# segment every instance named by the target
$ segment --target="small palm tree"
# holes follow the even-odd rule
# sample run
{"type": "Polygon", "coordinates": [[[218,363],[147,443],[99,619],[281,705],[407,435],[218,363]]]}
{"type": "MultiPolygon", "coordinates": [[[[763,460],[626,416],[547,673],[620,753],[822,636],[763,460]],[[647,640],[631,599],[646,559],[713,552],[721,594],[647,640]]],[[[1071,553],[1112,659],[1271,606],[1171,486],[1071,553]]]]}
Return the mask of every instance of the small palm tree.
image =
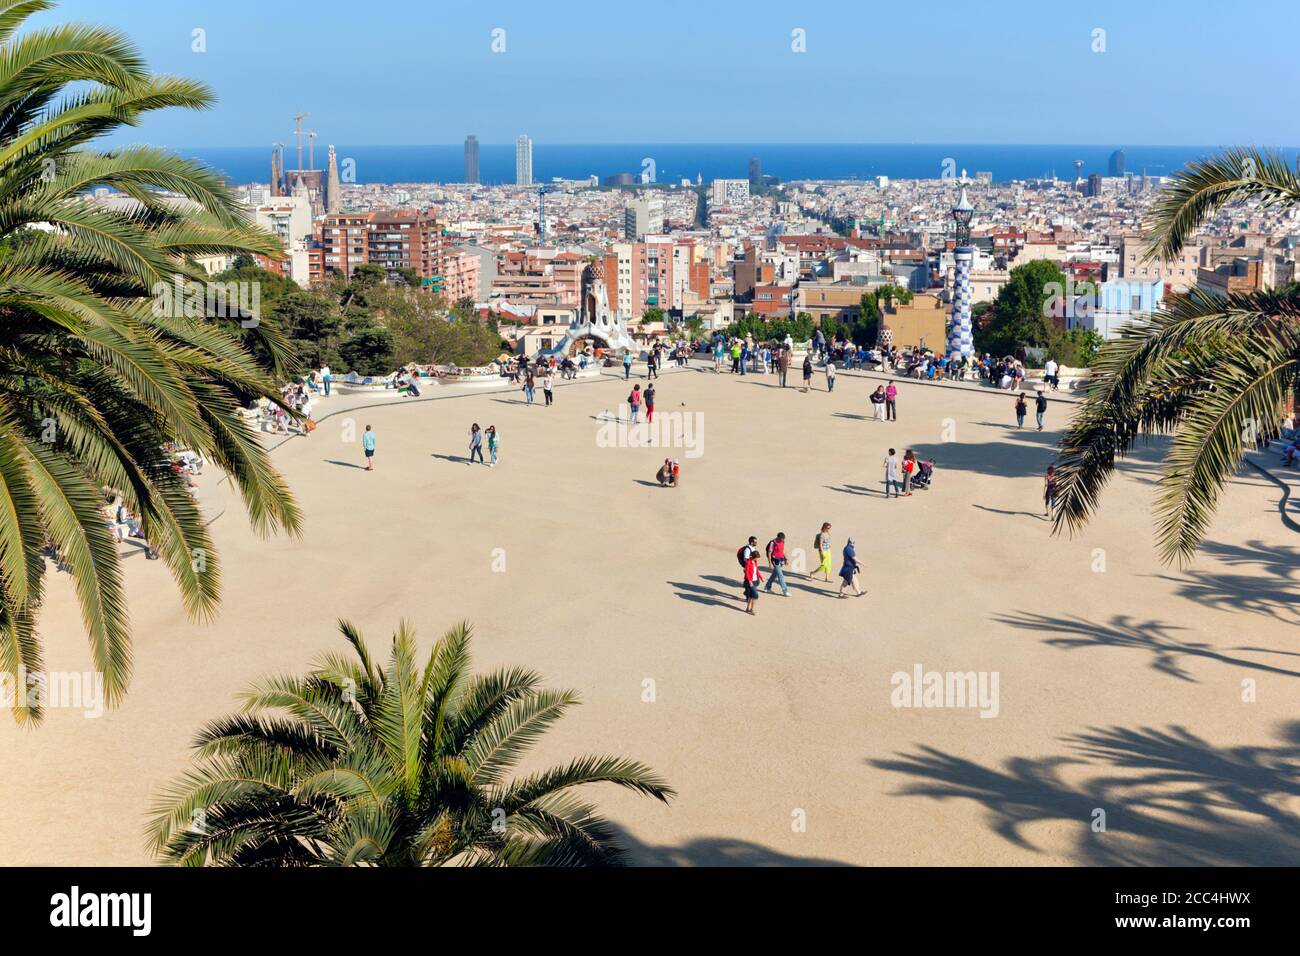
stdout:
{"type": "MultiPolygon", "coordinates": [[[[1154,509],[1158,547],[1166,562],[1189,561],[1207,529],[1223,486],[1236,471],[1248,446],[1279,424],[1287,395],[1300,386],[1300,285],[1286,288],[1217,297],[1196,289],[1164,310],[1123,329],[1119,337],[1105,343],[1092,367],[1087,392],[1061,444],[1055,531],[1081,529],[1096,509],[1100,493],[1116,464],[1137,442],[1158,435],[1173,435],[1154,509]]],[[[1247,201],[1264,207],[1300,205],[1300,179],[1280,155],[1240,149],[1190,165],[1177,175],[1154,208],[1147,256],[1168,259],[1176,257],[1201,223],[1228,204],[1247,201]]]]}
{"type": "MultiPolygon", "coordinates": [[[[89,148],[94,139],[165,107],[206,108],[214,101],[207,88],[187,80],[150,75],[127,39],[112,31],[70,24],[15,34],[28,16],[53,5],[45,0],[0,0],[0,671],[44,670],[36,627],[49,548],[73,578],[96,669],[102,674],[109,704],[118,702],[129,681],[132,659],[118,554],[100,510],[103,486],[118,491],[170,569],[189,612],[200,618],[213,614],[220,596],[220,569],[201,513],[162,449],[169,442],[199,452],[230,476],[259,532],[299,528],[300,514],[252,430],[239,416],[239,405],[258,397],[281,401],[270,373],[289,371],[293,358],[282,335],[244,314],[215,319],[204,294],[201,312],[159,307],[158,290],[208,288],[198,257],[244,254],[282,255],[275,236],[251,227],[237,201],[217,172],[149,147],[102,152],[89,148]],[[89,197],[101,188],[117,193],[117,202],[101,203],[89,197]]],[[[20,703],[14,716],[35,721],[41,713],[20,703]]]]}
{"type": "Polygon", "coordinates": [[[608,825],[571,791],[585,784],[607,781],[666,802],[675,792],[643,764],[621,758],[588,756],[511,781],[506,775],[534,742],[578,699],[571,691],[541,691],[537,674],[519,667],[470,676],[470,625],[453,627],[436,643],[422,672],[417,669],[414,635],[405,624],[395,633],[387,666],[379,670],[354,626],[341,620],[339,627],[355,654],[326,656],[309,676],[268,678],[245,694],[245,712],[210,723],[195,740],[200,764],[164,793],[148,830],[152,849],[168,862],[181,865],[272,866],[594,865],[620,863],[621,852],[608,825]]]}

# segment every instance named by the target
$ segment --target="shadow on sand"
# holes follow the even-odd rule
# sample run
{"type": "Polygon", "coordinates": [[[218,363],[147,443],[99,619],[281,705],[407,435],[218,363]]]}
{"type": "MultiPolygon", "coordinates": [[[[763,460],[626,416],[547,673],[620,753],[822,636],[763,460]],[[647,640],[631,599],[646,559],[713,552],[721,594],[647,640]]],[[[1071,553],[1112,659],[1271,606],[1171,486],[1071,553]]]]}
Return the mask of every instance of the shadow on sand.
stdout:
{"type": "Polygon", "coordinates": [[[702,866],[725,867],[765,867],[848,866],[852,864],[825,858],[794,856],[749,841],[717,837],[697,838],[676,846],[651,844],[634,838],[622,827],[611,825],[618,842],[627,852],[627,863],[641,866],[676,867],[702,866]]]}
{"type": "Polygon", "coordinates": [[[341,467],[352,468],[362,470],[366,470],[364,466],[356,463],[339,460],[325,459],[324,462],[330,464],[341,467]]]}
{"type": "Polygon", "coordinates": [[[1217,748],[1178,725],[1166,728],[1101,728],[1062,739],[1066,754],[1036,758],[1011,757],[995,768],[926,745],[888,759],[866,761],[873,767],[908,778],[895,795],[974,801],[985,808],[987,827],[1009,843],[1032,852],[1042,852],[1026,830],[1043,823],[1074,831],[1067,860],[1075,865],[1202,866],[1300,864],[1300,819],[1294,811],[1300,799],[1300,722],[1289,722],[1280,729],[1279,742],[1271,746],[1217,748]],[[1093,832],[1098,809],[1105,812],[1105,832],[1093,832]],[[1062,778],[1067,767],[1071,782],[1062,778]]]}
{"type": "Polygon", "coordinates": [[[1100,647],[1126,648],[1143,651],[1151,657],[1150,666],[1156,671],[1184,681],[1197,682],[1181,664],[1187,658],[1199,658],[1237,667],[1281,676],[1300,677],[1300,672],[1237,656],[1226,652],[1272,653],[1262,649],[1238,647],[1219,650],[1212,644],[1181,639],[1174,634],[1187,629],[1156,620],[1139,620],[1126,615],[1113,615],[1108,623],[1095,622],[1079,617],[1057,618],[1039,614],[1020,613],[1008,615],[994,615],[993,620],[1016,628],[1054,635],[1043,640],[1046,645],[1065,650],[1100,647]]]}

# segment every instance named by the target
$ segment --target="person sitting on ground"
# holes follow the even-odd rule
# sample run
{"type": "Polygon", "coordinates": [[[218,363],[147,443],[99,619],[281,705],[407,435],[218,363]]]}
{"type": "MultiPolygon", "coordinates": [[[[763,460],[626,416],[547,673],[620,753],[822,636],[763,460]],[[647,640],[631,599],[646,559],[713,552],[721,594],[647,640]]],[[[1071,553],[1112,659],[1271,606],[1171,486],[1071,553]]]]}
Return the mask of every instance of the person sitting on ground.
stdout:
{"type": "Polygon", "coordinates": [[[665,459],[664,463],[658,471],[655,476],[661,487],[678,487],[680,483],[680,466],[678,462],[672,459],[665,459]]]}

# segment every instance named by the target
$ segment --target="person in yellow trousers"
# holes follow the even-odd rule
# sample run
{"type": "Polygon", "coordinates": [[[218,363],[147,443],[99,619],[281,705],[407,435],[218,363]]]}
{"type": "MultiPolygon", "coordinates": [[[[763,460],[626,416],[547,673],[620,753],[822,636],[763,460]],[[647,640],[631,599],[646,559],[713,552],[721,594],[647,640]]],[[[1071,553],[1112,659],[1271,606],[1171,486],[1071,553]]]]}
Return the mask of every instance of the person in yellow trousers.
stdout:
{"type": "Polygon", "coordinates": [[[822,573],[825,581],[830,582],[832,553],[830,547],[830,536],[831,524],[827,522],[822,525],[821,530],[815,537],[814,544],[817,550],[819,558],[819,565],[812,574],[822,573]]]}

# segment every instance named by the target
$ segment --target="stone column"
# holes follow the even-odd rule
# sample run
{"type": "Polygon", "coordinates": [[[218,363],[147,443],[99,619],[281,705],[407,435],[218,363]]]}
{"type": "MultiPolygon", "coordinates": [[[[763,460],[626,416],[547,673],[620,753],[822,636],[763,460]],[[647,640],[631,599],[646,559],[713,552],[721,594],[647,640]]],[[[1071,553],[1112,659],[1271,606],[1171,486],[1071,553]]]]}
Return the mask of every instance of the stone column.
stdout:
{"type": "Polygon", "coordinates": [[[954,249],[955,266],[952,293],[952,307],[948,327],[948,358],[952,360],[973,356],[974,352],[971,313],[971,302],[972,294],[971,271],[973,259],[973,248],[964,246],[954,249]]]}

